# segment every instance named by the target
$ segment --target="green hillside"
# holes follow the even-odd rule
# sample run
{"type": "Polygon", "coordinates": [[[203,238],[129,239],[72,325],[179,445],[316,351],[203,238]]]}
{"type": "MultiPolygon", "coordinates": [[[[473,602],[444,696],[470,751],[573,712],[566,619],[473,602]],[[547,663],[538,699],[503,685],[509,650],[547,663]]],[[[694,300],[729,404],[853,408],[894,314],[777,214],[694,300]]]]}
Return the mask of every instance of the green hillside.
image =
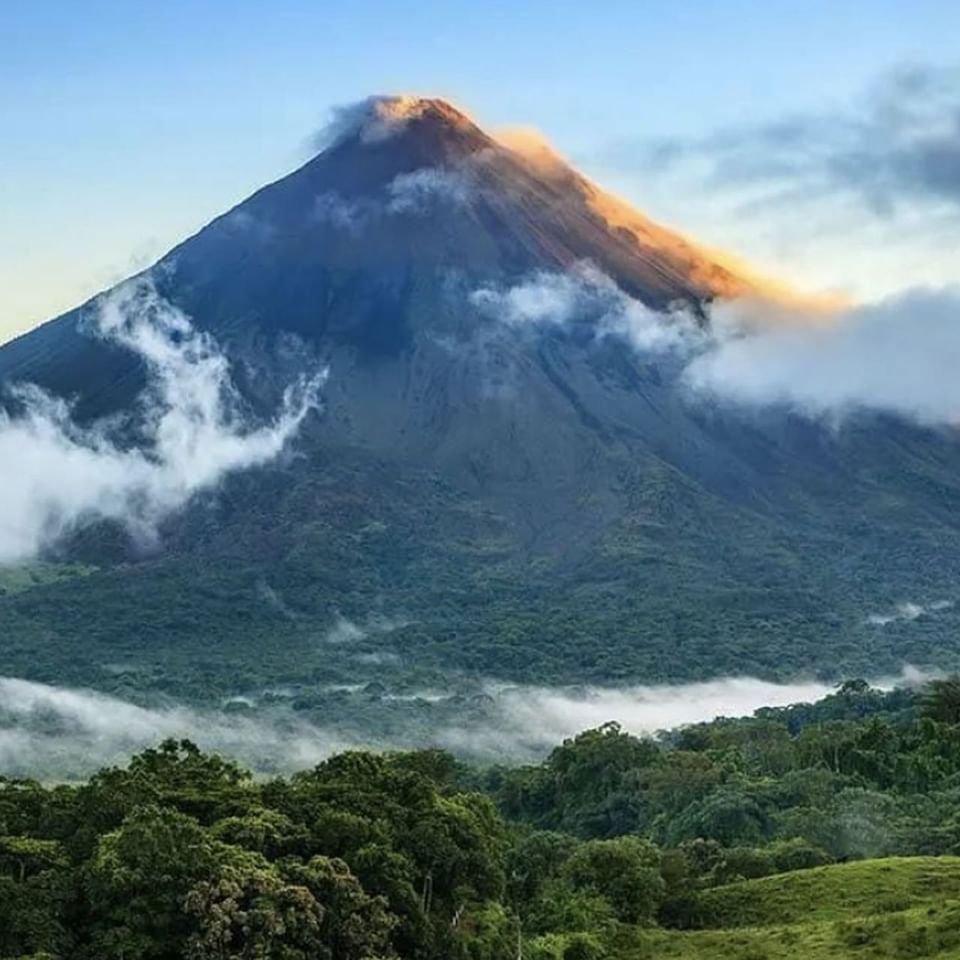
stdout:
{"type": "Polygon", "coordinates": [[[835,865],[736,883],[706,891],[700,897],[712,929],[696,931],[622,931],[614,955],[625,960],[660,957],[694,960],[713,958],[752,960],[860,958],[960,957],[960,857],[924,858],[890,858],[835,865]]]}

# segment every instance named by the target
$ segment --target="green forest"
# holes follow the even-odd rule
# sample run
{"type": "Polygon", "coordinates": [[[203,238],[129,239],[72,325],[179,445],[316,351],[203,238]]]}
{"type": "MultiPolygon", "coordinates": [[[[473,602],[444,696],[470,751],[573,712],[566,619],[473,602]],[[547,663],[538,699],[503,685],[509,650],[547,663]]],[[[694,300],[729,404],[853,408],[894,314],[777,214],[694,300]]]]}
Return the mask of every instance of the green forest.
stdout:
{"type": "Polygon", "coordinates": [[[646,740],[609,723],[556,746],[542,763],[518,767],[472,767],[439,750],[394,753],[346,752],[290,777],[258,780],[235,763],[183,741],[167,741],[79,784],[46,785],[25,779],[0,780],[0,956],[89,960],[264,960],[412,958],[423,960],[574,960],[657,957],[960,957],[960,679],[948,677],[919,690],[879,691],[853,680],[819,703],[761,709],[753,717],[691,726],[646,740]]]}

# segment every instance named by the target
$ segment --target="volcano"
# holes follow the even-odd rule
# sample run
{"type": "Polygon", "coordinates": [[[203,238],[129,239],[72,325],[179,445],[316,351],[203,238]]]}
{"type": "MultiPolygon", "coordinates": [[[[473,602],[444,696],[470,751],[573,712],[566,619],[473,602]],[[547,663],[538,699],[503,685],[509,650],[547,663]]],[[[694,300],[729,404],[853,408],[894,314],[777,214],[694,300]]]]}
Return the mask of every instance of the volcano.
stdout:
{"type": "MultiPolygon", "coordinates": [[[[171,251],[148,271],[156,290],[223,346],[250,409],[267,411],[295,370],[320,361],[329,367],[322,413],[309,419],[283,459],[237,475],[165,521],[158,542],[147,551],[110,523],[85,523],[54,548],[32,586],[0,595],[0,673],[99,686],[134,685],[197,695],[289,683],[355,684],[391,676],[479,676],[539,682],[638,682],[745,673],[776,677],[813,669],[834,676],[960,661],[951,614],[878,628],[868,614],[905,598],[948,598],[960,569],[960,449],[951,438],[890,418],[863,418],[838,433],[779,409],[749,415],[689,401],[671,350],[637,349],[631,331],[667,340],[708,323],[711,302],[769,293],[765,284],[725,267],[697,244],[641,215],[585,178],[549,150],[490,136],[444,100],[381,96],[340,113],[318,154],[299,170],[265,187],[171,251]],[[136,663],[121,679],[105,664],[136,663]]],[[[147,383],[139,359],[89,335],[86,304],[0,349],[0,382],[30,382],[74,402],[83,423],[128,411],[147,383]]]]}

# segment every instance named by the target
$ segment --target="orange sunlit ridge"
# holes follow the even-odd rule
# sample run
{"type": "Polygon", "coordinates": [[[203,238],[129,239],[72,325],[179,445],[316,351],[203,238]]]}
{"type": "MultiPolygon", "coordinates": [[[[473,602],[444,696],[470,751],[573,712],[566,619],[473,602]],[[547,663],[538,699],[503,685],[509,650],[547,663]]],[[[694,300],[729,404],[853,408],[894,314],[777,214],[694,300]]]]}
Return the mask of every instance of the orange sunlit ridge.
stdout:
{"type": "Polygon", "coordinates": [[[691,274],[716,296],[723,299],[752,301],[758,318],[765,311],[767,322],[825,322],[853,304],[850,298],[841,294],[808,292],[788,282],[773,278],[733,252],[692,242],[680,233],[663,226],[642,215],[627,201],[605,190],[574,170],[538,129],[530,127],[511,127],[495,132],[496,140],[542,172],[555,174],[560,171],[581,183],[588,207],[611,226],[629,230],[641,244],[655,246],[669,251],[689,268],[691,274]]]}

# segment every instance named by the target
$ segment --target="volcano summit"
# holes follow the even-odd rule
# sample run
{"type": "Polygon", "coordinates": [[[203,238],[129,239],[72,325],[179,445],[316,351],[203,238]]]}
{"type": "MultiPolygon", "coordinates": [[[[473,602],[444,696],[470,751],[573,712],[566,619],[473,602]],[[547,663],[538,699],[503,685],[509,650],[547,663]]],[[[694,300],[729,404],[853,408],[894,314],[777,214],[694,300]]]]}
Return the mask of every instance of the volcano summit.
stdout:
{"type": "MultiPolygon", "coordinates": [[[[693,242],[647,219],[590,182],[550,151],[491,136],[443,100],[381,96],[339,112],[315,157],[299,170],[265,187],[168,253],[141,280],[229,360],[231,408],[254,421],[271,415],[292,380],[318,368],[329,369],[320,408],[305,416],[281,456],[229,475],[165,516],[150,543],[133,535],[121,515],[81,510],[27,572],[0,574],[0,673],[103,687],[174,690],[194,696],[319,685],[332,689],[392,678],[490,677],[531,682],[644,682],[740,673],[781,676],[812,668],[827,675],[960,663],[948,599],[960,569],[960,452],[954,435],[887,416],[860,416],[838,430],[778,407],[743,411],[691,393],[683,377],[685,357],[710,337],[714,304],[766,296],[770,287],[723,265],[693,242]],[[870,614],[907,599],[938,613],[878,626],[870,614]]],[[[0,383],[28,383],[71,402],[69,430],[95,432],[132,419],[152,385],[144,358],[90,332],[100,298],[0,348],[0,383]]],[[[129,425],[118,444],[136,448],[143,432],[129,425]]],[[[24,415],[20,392],[9,401],[9,423],[24,415]]]]}

